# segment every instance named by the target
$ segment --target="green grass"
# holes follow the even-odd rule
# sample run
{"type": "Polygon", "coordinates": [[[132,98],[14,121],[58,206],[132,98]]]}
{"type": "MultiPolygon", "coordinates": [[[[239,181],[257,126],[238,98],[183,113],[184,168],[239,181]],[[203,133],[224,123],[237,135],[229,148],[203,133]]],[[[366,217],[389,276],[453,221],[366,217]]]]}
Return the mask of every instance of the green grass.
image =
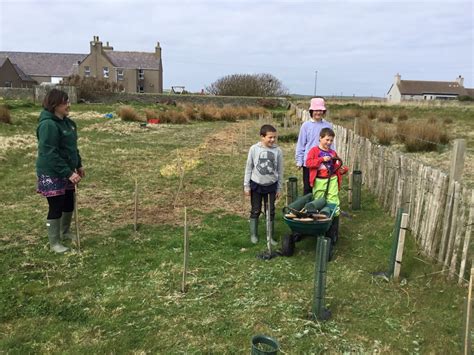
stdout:
{"type": "MultiPolygon", "coordinates": [[[[264,250],[263,239],[257,247],[249,244],[247,215],[248,208],[241,194],[242,178],[248,147],[258,139],[258,122],[246,122],[247,142],[238,141],[232,150],[227,142],[231,135],[242,133],[239,124],[222,122],[159,126],[156,130],[136,129],[137,123],[117,122],[112,131],[102,131],[110,123],[106,118],[77,119],[81,150],[87,175],[80,185],[78,203],[83,252],[55,256],[48,249],[44,220],[47,209],[46,201],[35,193],[35,147],[16,147],[9,150],[0,161],[0,249],[2,253],[0,264],[0,352],[23,353],[186,353],[249,353],[251,336],[262,333],[277,338],[284,353],[364,352],[405,353],[451,353],[461,351],[461,321],[466,290],[446,280],[438,267],[418,254],[412,238],[407,238],[402,274],[403,283],[386,282],[370,273],[386,270],[391,246],[390,236],[394,220],[382,212],[373,197],[364,193],[361,210],[342,220],[340,241],[337,247],[335,260],[329,264],[326,295],[327,306],[334,315],[328,322],[313,322],[309,314],[312,305],[316,238],[308,238],[298,243],[294,257],[262,261],[255,256],[264,250]],[[163,178],[158,171],[177,157],[177,148],[183,157],[187,152],[200,161],[196,169],[187,171],[174,210],[173,205],[179,183],[176,178],[163,178]],[[190,256],[187,294],[181,294],[183,251],[183,206],[187,206],[190,238],[190,256]],[[135,177],[139,184],[139,232],[133,233],[133,194],[135,177]],[[195,149],[207,141],[207,148],[195,149]]],[[[12,111],[14,126],[0,125],[0,136],[34,135],[36,123],[33,115],[39,108],[19,107],[12,111]]],[[[286,176],[300,176],[293,164],[294,143],[282,143],[286,159],[286,176]]],[[[277,239],[289,232],[281,217],[282,199],[279,203],[276,225],[277,239]]],[[[112,112],[112,106],[94,105],[91,111],[112,112]]],[[[77,105],[72,111],[85,111],[86,105],[77,105]]],[[[346,192],[342,190],[342,201],[347,201],[346,192]]]]}

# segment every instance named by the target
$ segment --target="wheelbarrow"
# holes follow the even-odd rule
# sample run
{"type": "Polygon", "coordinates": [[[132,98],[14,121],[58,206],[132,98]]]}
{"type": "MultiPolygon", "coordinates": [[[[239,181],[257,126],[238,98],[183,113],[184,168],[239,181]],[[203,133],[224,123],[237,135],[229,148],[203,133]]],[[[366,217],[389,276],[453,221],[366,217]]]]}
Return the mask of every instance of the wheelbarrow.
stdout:
{"type": "Polygon", "coordinates": [[[333,222],[335,213],[337,209],[337,204],[327,203],[317,214],[301,212],[302,209],[294,208],[312,201],[312,195],[308,194],[297,199],[291,204],[283,209],[284,215],[284,222],[289,226],[291,233],[285,235],[282,239],[282,254],[285,256],[293,256],[296,242],[301,240],[305,237],[318,237],[325,236],[333,222]],[[291,218],[287,216],[291,214],[296,215],[296,218],[291,218]],[[314,216],[318,217],[313,219],[314,216]]]}

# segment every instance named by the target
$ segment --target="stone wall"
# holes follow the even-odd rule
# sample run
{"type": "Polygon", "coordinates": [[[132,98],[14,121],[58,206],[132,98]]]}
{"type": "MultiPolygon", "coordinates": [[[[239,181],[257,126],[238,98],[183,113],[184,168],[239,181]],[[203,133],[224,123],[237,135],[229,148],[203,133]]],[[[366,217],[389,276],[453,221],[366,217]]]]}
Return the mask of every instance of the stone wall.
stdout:
{"type": "Polygon", "coordinates": [[[6,99],[19,99],[23,100],[34,101],[34,89],[32,88],[16,88],[0,87],[0,97],[6,99]]]}
{"type": "Polygon", "coordinates": [[[77,99],[76,88],[72,86],[62,86],[51,84],[53,85],[36,85],[32,88],[12,88],[0,87],[0,97],[7,99],[25,100],[34,102],[35,103],[41,104],[47,92],[48,92],[53,88],[57,88],[64,91],[68,93],[69,99],[71,103],[77,103],[77,99]]]}
{"type": "Polygon", "coordinates": [[[174,102],[178,103],[201,104],[213,104],[219,106],[227,105],[240,106],[253,106],[260,105],[263,100],[278,100],[281,106],[288,106],[288,101],[284,98],[272,98],[250,97],[213,96],[209,95],[192,95],[170,94],[126,93],[104,93],[106,92],[97,94],[94,102],[98,102],[110,104],[117,103],[128,103],[137,102],[146,104],[161,103],[169,103],[174,102]]]}

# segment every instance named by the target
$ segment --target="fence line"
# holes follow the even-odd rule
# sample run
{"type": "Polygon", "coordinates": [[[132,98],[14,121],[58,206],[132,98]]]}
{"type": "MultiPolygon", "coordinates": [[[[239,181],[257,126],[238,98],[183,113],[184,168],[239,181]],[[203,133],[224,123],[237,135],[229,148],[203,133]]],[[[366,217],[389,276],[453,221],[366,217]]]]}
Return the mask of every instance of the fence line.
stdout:
{"type": "MultiPolygon", "coordinates": [[[[409,227],[422,253],[443,264],[443,268],[449,271],[448,278],[458,277],[458,282],[467,281],[466,271],[472,267],[472,251],[470,247],[473,221],[474,190],[468,188],[442,171],[426,165],[389,147],[378,145],[342,126],[334,125],[338,155],[349,167],[351,172],[355,170],[362,170],[362,182],[366,189],[375,195],[381,207],[394,217],[398,208],[402,207],[410,215],[409,222],[409,227]]],[[[304,121],[310,117],[308,111],[295,107],[297,118],[304,121]]]]}

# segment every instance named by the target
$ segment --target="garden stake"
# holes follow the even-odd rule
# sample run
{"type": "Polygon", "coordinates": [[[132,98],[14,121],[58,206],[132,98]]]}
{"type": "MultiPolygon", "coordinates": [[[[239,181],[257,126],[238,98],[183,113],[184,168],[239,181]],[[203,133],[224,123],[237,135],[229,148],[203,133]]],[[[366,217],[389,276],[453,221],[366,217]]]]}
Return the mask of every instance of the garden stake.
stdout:
{"type": "Polygon", "coordinates": [[[398,239],[396,256],[394,266],[394,270],[393,279],[398,280],[400,273],[401,266],[405,239],[406,230],[408,225],[408,213],[403,213],[401,219],[401,226],[399,232],[398,239]]]}
{"type": "Polygon", "coordinates": [[[135,178],[135,185],[134,204],[134,230],[136,233],[137,229],[137,223],[138,215],[137,217],[138,211],[138,185],[137,178],[135,178]]]}
{"type": "Polygon", "coordinates": [[[80,239],[79,229],[78,212],[78,205],[77,201],[78,191],[78,186],[76,183],[75,187],[74,206],[74,216],[75,220],[76,238],[78,250],[79,254],[81,252],[80,239]]]}
{"type": "Polygon", "coordinates": [[[179,154],[179,150],[177,150],[177,156],[178,168],[180,172],[180,178],[177,192],[175,198],[173,207],[176,208],[176,204],[179,196],[180,191],[182,187],[184,175],[184,169],[181,163],[181,159],[179,154]]]}
{"type": "Polygon", "coordinates": [[[188,265],[189,247],[189,243],[187,229],[187,209],[188,208],[184,207],[184,260],[183,275],[182,279],[181,292],[185,293],[186,291],[186,280],[188,265]]]}
{"type": "Polygon", "coordinates": [[[471,320],[472,298],[473,279],[474,275],[474,268],[471,268],[470,280],[469,283],[468,296],[466,302],[466,309],[465,322],[463,332],[463,354],[466,355],[471,354],[471,320]]]}
{"type": "Polygon", "coordinates": [[[267,251],[265,251],[258,255],[256,256],[264,260],[269,260],[280,255],[281,255],[281,253],[276,251],[272,251],[271,239],[272,235],[272,225],[271,221],[269,203],[268,205],[269,199],[269,195],[267,194],[265,195],[264,196],[264,213],[266,217],[266,231],[267,247],[267,251]]]}

